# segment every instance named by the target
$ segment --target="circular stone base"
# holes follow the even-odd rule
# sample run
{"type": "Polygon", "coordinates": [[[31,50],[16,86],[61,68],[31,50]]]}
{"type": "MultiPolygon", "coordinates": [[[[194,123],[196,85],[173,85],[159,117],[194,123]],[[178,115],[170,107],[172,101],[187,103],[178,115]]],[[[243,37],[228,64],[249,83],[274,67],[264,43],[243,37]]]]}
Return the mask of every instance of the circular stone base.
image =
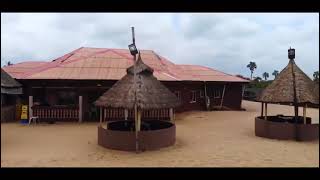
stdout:
{"type": "MultiPolygon", "coordinates": [[[[173,145],[175,142],[176,130],[176,126],[172,123],[167,121],[153,120],[151,121],[143,121],[141,131],[138,132],[138,145],[139,151],[154,150],[173,145]]],[[[134,128],[134,122],[130,121],[116,121],[108,123],[108,130],[100,126],[98,128],[98,144],[106,148],[118,150],[129,151],[136,151],[136,134],[134,128]]]]}
{"type": "Polygon", "coordinates": [[[267,120],[263,119],[265,118],[260,116],[255,118],[255,135],[261,137],[269,138],[274,139],[282,139],[280,140],[294,139],[300,141],[307,141],[319,139],[319,124],[311,124],[311,118],[307,116],[307,124],[303,124],[303,117],[300,116],[297,124],[295,124],[292,116],[267,116],[267,120]]]}

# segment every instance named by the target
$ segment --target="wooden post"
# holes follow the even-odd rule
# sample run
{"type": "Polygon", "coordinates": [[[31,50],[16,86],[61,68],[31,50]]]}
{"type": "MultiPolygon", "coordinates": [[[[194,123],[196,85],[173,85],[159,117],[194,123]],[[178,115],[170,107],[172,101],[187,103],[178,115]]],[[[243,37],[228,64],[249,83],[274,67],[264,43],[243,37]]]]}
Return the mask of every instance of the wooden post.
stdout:
{"type": "Polygon", "coordinates": [[[264,110],[264,106],[263,108],[264,104],[265,103],[261,102],[261,117],[263,117],[264,110]]]}
{"type": "Polygon", "coordinates": [[[141,129],[141,114],[142,114],[141,110],[138,110],[137,117],[137,130],[140,131],[141,129]]]}
{"type": "Polygon", "coordinates": [[[306,124],[306,114],[307,104],[305,104],[305,106],[303,108],[303,114],[304,120],[304,124],[306,124]]]}
{"type": "Polygon", "coordinates": [[[223,101],[224,101],[224,97],[226,86],[225,84],[224,86],[222,96],[222,98],[220,104],[220,109],[222,109],[223,101]]]}
{"type": "Polygon", "coordinates": [[[125,120],[128,120],[128,109],[124,109],[124,112],[125,120]]]}
{"type": "Polygon", "coordinates": [[[81,96],[79,96],[79,123],[83,122],[82,121],[82,120],[83,116],[82,118],[83,112],[83,97],[81,96]]]}
{"type": "Polygon", "coordinates": [[[242,95],[240,108],[242,108],[242,104],[244,93],[245,88],[245,84],[243,84],[242,87],[242,95]]]}
{"type": "Polygon", "coordinates": [[[30,119],[33,115],[32,107],[33,105],[33,96],[29,96],[29,121],[30,119]]]}
{"type": "Polygon", "coordinates": [[[206,110],[208,110],[209,109],[207,105],[207,93],[206,86],[206,82],[204,82],[204,90],[205,96],[204,101],[205,99],[206,110]]]}
{"type": "Polygon", "coordinates": [[[100,108],[100,126],[102,126],[102,114],[103,110],[101,106],[100,108]]]}
{"type": "Polygon", "coordinates": [[[172,123],[174,119],[173,115],[174,117],[173,112],[173,108],[170,108],[169,111],[170,120],[172,123]]]}
{"type": "Polygon", "coordinates": [[[267,120],[267,103],[265,103],[265,115],[264,119],[267,120]]]}

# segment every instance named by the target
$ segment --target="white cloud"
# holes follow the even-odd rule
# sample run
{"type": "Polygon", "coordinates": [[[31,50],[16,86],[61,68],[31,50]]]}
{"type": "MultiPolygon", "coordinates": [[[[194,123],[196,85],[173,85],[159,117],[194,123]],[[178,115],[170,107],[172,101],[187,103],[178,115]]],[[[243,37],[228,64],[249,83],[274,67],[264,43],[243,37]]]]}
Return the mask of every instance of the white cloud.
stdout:
{"type": "Polygon", "coordinates": [[[23,14],[15,13],[1,13],[1,64],[9,60],[14,63],[26,60],[52,60],[82,46],[93,47],[126,48],[131,41],[131,25],[136,27],[136,43],[140,49],[151,49],[172,61],[181,64],[196,64],[208,66],[233,74],[241,74],[249,76],[249,70],[245,67],[249,61],[255,61],[259,67],[254,74],[261,76],[266,71],[272,73],[274,69],[281,70],[288,63],[287,56],[287,49],[291,46],[296,48],[297,63],[310,77],[313,72],[319,69],[319,15],[308,13],[218,13],[183,13],[179,14],[165,13],[94,13],[90,14],[80,13],[64,13],[60,14],[46,13],[27,13],[23,14]]]}

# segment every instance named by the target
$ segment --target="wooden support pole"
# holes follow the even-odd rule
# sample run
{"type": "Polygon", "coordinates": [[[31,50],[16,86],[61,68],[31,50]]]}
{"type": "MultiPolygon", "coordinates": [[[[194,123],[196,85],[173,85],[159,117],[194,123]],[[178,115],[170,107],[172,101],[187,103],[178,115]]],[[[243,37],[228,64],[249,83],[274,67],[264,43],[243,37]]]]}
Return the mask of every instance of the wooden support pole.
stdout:
{"type": "Polygon", "coordinates": [[[267,120],[267,103],[265,103],[265,115],[264,119],[267,120]]]}
{"type": "Polygon", "coordinates": [[[173,118],[173,108],[170,108],[169,111],[170,120],[172,123],[174,119],[173,118]]]}
{"type": "Polygon", "coordinates": [[[125,120],[128,120],[128,109],[124,109],[124,112],[125,120]]]}
{"type": "Polygon", "coordinates": [[[79,96],[79,123],[83,122],[82,121],[83,116],[82,118],[83,115],[83,97],[81,96],[79,96]]]}
{"type": "Polygon", "coordinates": [[[101,106],[100,108],[100,126],[102,126],[102,114],[103,110],[101,106]]]}
{"type": "Polygon", "coordinates": [[[303,108],[303,114],[304,120],[304,124],[306,124],[306,114],[307,104],[305,104],[305,106],[303,108]]]}
{"type": "Polygon", "coordinates": [[[29,96],[29,121],[32,116],[33,118],[33,113],[32,109],[33,103],[33,96],[29,96]]]}
{"type": "Polygon", "coordinates": [[[245,84],[243,84],[242,87],[242,95],[240,108],[242,108],[242,104],[244,93],[245,88],[245,84]]]}
{"type": "Polygon", "coordinates": [[[224,85],[222,96],[222,98],[220,104],[220,109],[222,109],[224,98],[225,91],[226,87],[226,85],[224,85]]]}
{"type": "Polygon", "coordinates": [[[261,117],[263,117],[264,109],[264,104],[265,103],[261,102],[261,117]]]}
{"type": "Polygon", "coordinates": [[[137,117],[137,130],[140,131],[141,129],[141,119],[142,111],[140,110],[138,110],[137,117]]]}

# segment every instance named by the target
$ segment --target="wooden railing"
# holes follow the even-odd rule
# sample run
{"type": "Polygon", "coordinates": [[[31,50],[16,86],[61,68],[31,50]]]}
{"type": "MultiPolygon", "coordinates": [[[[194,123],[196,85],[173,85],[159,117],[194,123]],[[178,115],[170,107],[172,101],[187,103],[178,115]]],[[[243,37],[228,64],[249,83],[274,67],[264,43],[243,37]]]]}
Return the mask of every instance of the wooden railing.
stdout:
{"type": "Polygon", "coordinates": [[[33,106],[32,108],[33,112],[33,116],[37,116],[40,120],[55,120],[53,121],[60,120],[67,120],[65,121],[74,120],[78,120],[79,118],[79,108],[75,106],[33,106]]]}
{"type": "MultiPolygon", "coordinates": [[[[103,108],[102,111],[102,115],[103,119],[108,121],[119,120],[124,120],[125,118],[125,113],[123,108],[103,108]]],[[[169,120],[170,116],[169,111],[169,109],[162,109],[158,110],[144,110],[142,113],[142,119],[152,119],[165,120],[169,120]]],[[[129,111],[128,109],[128,118],[129,120],[133,120],[134,118],[134,110],[130,109],[129,111]]]]}

